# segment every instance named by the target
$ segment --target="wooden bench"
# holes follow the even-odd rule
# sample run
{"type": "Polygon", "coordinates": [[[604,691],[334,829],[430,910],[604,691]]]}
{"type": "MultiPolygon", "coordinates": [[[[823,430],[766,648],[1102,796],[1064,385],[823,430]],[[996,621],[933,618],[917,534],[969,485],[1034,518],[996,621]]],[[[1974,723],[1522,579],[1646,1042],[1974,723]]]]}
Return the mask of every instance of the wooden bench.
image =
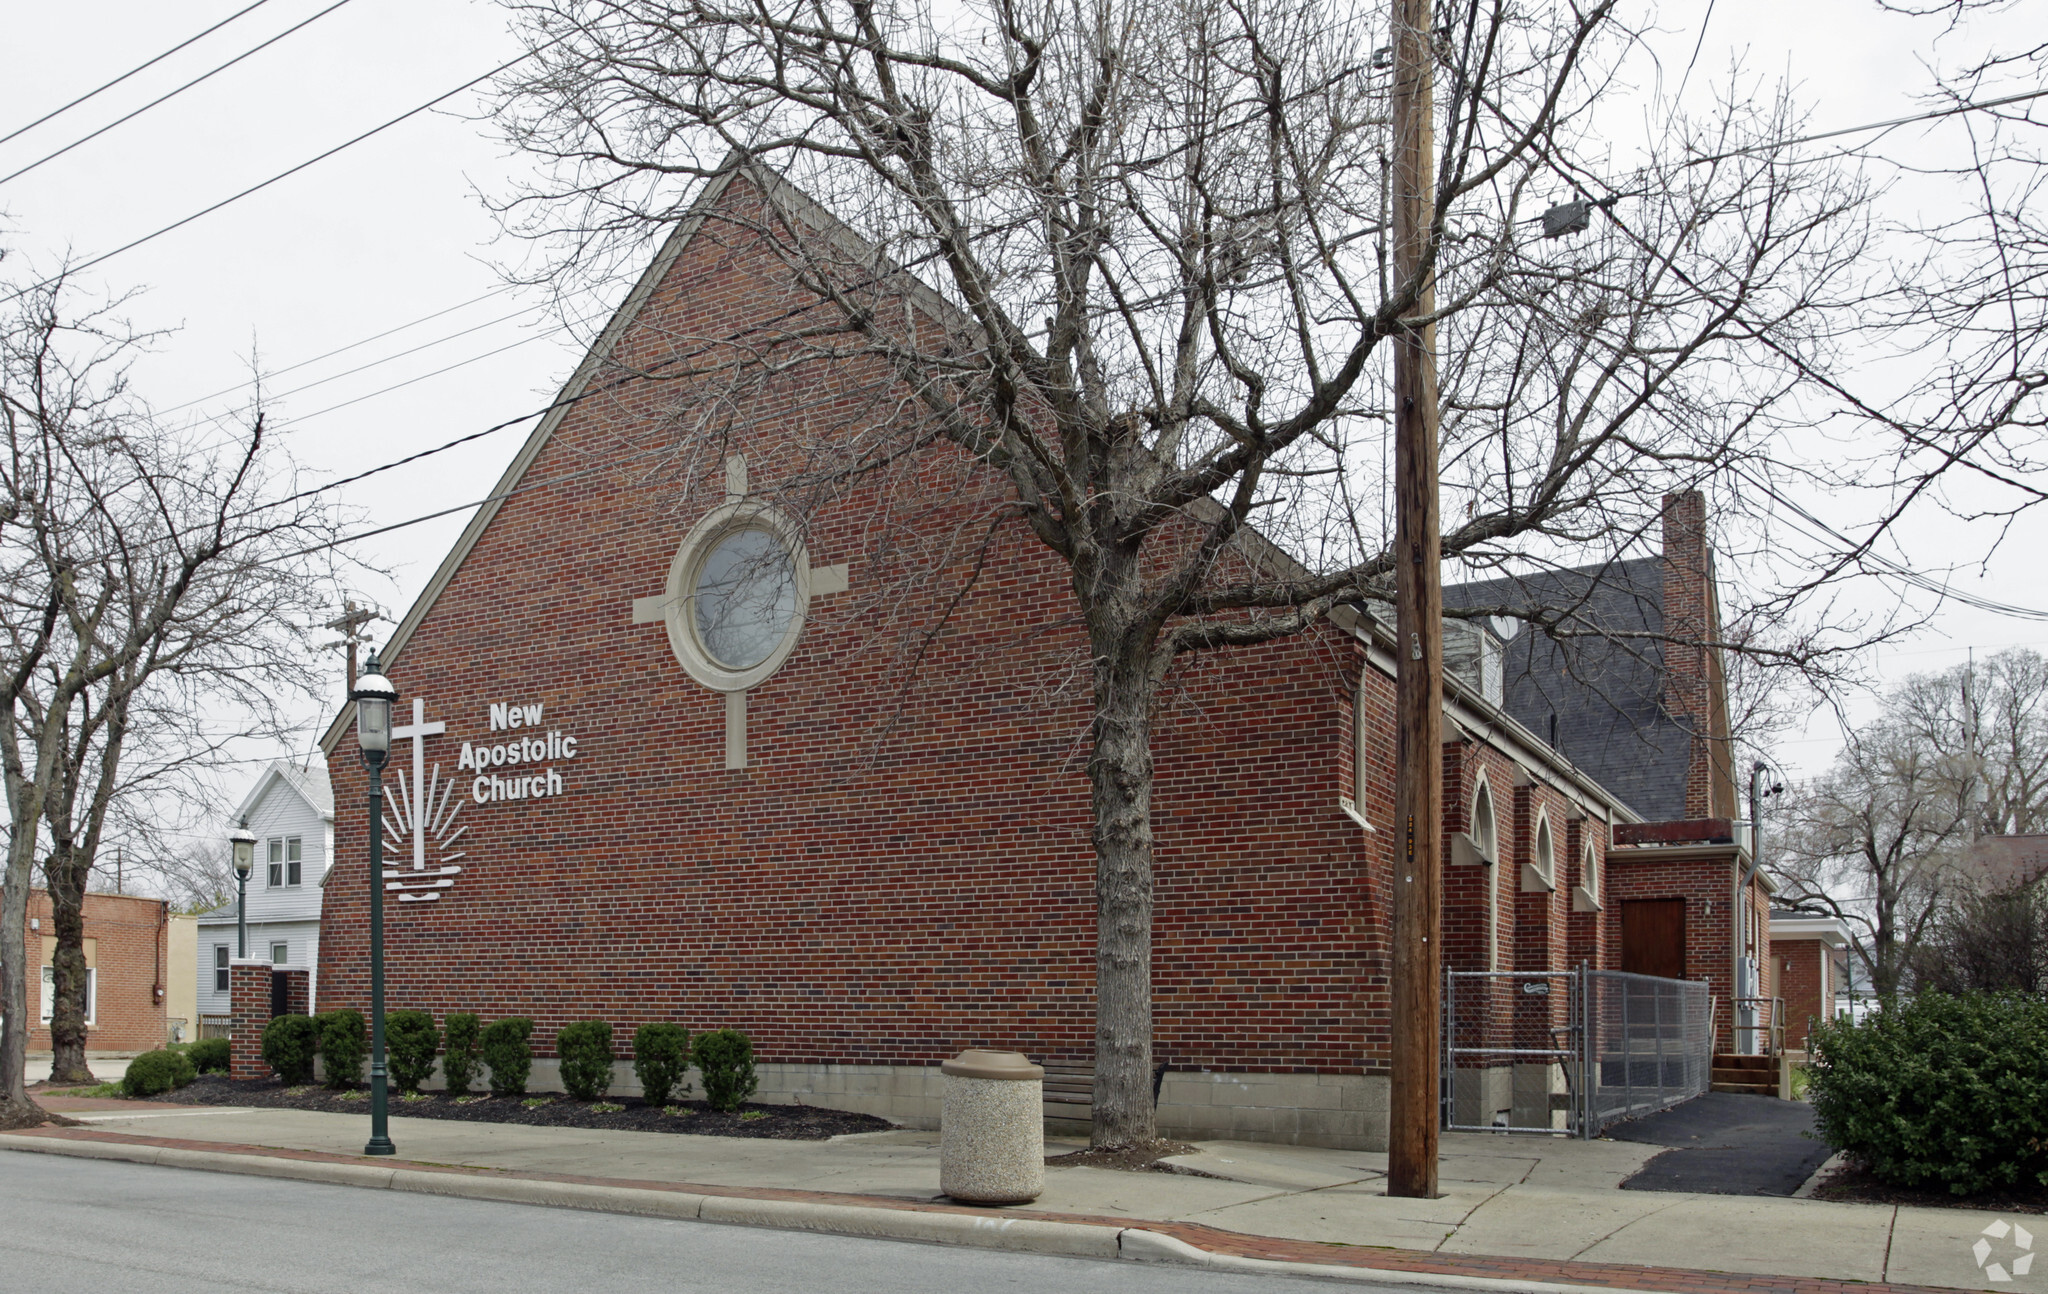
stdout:
{"type": "MultiPolygon", "coordinates": [[[[1055,1060],[1037,1060],[1046,1073],[1043,1082],[1043,1117],[1092,1122],[1093,1093],[1095,1078],[1093,1061],[1055,1060]]],[[[1156,1109],[1168,1065],[1157,1063],[1154,1067],[1153,1098],[1156,1109]]]]}

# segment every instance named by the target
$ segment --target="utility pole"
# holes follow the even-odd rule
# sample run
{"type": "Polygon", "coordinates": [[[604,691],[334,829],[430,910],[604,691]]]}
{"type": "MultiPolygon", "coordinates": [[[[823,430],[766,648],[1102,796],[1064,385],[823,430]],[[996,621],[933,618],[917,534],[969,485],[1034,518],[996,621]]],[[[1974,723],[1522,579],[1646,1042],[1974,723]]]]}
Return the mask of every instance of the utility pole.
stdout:
{"type": "MultiPolygon", "coordinates": [[[[1394,338],[1397,661],[1397,744],[1388,1195],[1432,1199],[1438,1195],[1441,999],[1441,813],[1442,609],[1438,484],[1438,415],[1433,325],[1394,338]]],[[[1434,213],[1432,0],[1392,0],[1392,230],[1396,291],[1411,283],[1428,255],[1434,213]]],[[[1433,289],[1427,279],[1407,318],[1434,313],[1433,289]]]]}
{"type": "Polygon", "coordinates": [[[364,631],[371,622],[384,618],[379,610],[359,606],[350,599],[344,602],[343,614],[335,620],[326,623],[324,627],[344,634],[342,641],[327,645],[331,648],[344,648],[346,652],[347,685],[349,692],[354,690],[358,669],[358,646],[367,640],[364,631]]]}

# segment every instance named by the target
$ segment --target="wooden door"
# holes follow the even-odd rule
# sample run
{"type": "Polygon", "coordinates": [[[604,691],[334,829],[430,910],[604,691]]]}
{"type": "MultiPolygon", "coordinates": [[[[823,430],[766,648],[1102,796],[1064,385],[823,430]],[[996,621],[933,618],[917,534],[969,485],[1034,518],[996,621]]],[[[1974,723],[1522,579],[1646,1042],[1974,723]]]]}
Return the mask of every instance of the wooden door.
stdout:
{"type": "Polygon", "coordinates": [[[1685,898],[1623,900],[1621,911],[1621,971],[1677,979],[1684,979],[1686,972],[1685,949],[1686,948],[1685,898]]]}

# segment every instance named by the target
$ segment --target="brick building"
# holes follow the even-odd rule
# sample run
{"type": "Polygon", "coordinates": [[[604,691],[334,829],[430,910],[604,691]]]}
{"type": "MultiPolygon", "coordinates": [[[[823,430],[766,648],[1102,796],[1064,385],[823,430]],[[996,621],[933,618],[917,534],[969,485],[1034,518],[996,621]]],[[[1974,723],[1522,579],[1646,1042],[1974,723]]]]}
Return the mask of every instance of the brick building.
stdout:
{"type": "MultiPolygon", "coordinates": [[[[84,952],[88,970],[87,1001],[87,1054],[132,1052],[162,1047],[167,1040],[165,1001],[171,942],[168,905],[162,900],[106,893],[87,893],[83,903],[84,952]]],[[[50,1052],[52,1045],[48,1026],[54,993],[51,964],[56,942],[52,930],[52,908],[46,891],[30,891],[27,913],[27,948],[41,968],[39,978],[30,982],[28,1000],[38,1019],[29,1032],[27,1043],[30,1052],[50,1052]]]]}
{"type": "Polygon", "coordinates": [[[1804,1052],[1813,1023],[1829,1019],[1836,1014],[1836,1000],[1845,987],[1848,934],[1846,924],[1834,916],[1794,910],[1773,910],[1770,914],[1770,953],[1777,975],[1778,992],[1786,1004],[1785,1045],[1788,1050],[1804,1052]]]}
{"type": "MultiPolygon", "coordinates": [[[[938,1061],[974,1045],[1075,1062],[1093,1057],[1094,912],[1089,787],[1076,753],[1087,703],[1051,684],[1085,647],[1071,619],[1068,578],[1021,525],[996,532],[975,555],[977,580],[926,639],[911,683],[876,642],[878,609],[862,601],[874,514],[855,496],[795,526],[748,491],[785,465],[772,435],[691,471],[710,497],[679,508],[675,489],[602,466],[673,418],[673,387],[605,384],[606,374],[651,371],[703,337],[733,335],[779,306],[773,256],[700,213],[747,199],[748,179],[715,182],[668,242],[384,648],[383,660],[402,697],[390,768],[386,947],[391,1007],[532,1016],[544,1083],[557,1029],[580,1019],[746,1029],[763,1061],[761,1096],[860,1109],[927,1124],[937,1116],[938,1061]],[[732,572],[747,563],[776,572],[763,601],[739,605],[732,572]]],[[[1155,724],[1154,1020],[1162,1131],[1374,1148],[1385,1141],[1394,663],[1386,630],[1363,609],[1345,608],[1297,638],[1197,660],[1179,678],[1155,724]]],[[[1447,957],[1457,966],[1607,964],[1620,940],[1604,877],[1612,829],[1646,816],[1514,713],[1499,639],[1482,634],[1448,682],[1445,715],[1447,957]]],[[[367,994],[365,824],[338,814],[318,967],[323,1005],[362,1004],[367,994]]],[[[1711,606],[1694,496],[1676,495],[1665,531],[1693,545],[1675,566],[1690,606],[1711,606]]],[[[347,710],[323,738],[335,805],[361,805],[366,787],[347,710]]],[[[1709,789],[1726,742],[1688,741],[1676,776],[1709,789]]],[[[1709,715],[1719,680],[1703,654],[1683,688],[1690,715],[1709,715]]],[[[834,417],[824,395],[792,399],[784,418],[834,417]]],[[[936,529],[964,518],[924,513],[936,529]]]]}

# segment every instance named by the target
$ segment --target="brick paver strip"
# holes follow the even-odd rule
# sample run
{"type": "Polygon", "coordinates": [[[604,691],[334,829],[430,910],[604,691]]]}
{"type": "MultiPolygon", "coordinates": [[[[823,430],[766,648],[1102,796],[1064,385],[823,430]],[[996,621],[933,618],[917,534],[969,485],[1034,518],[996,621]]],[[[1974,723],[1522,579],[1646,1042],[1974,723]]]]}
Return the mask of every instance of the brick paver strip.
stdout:
{"type": "MultiPolygon", "coordinates": [[[[1937,1287],[1530,1258],[1451,1254],[1261,1237],[1204,1225],[1104,1215],[1048,1212],[1005,1207],[1000,1216],[1140,1230],[1169,1235],[1211,1252],[1251,1258],[1411,1273],[1535,1281],[1676,1294],[1955,1294],[1937,1287]]],[[[904,1200],[900,1198],[782,1188],[742,1187],[562,1174],[430,1163],[233,1143],[146,1136],[85,1128],[37,1128],[8,1134],[258,1156],[308,1162],[350,1164],[379,1168],[623,1188],[746,1199],[799,1201],[989,1217],[991,1209],[904,1200]]]]}

